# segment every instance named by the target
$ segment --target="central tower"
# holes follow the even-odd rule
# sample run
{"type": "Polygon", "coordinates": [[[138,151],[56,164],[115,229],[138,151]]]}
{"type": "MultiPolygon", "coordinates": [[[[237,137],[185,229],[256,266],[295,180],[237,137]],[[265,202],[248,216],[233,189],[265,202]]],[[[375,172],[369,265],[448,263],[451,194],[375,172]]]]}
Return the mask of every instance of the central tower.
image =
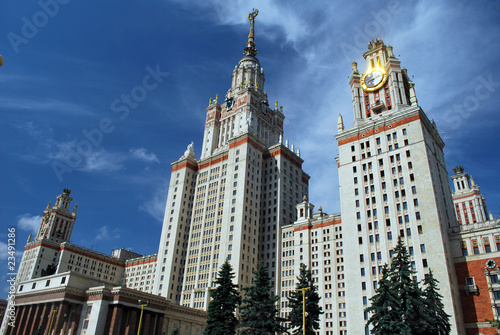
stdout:
{"type": "Polygon", "coordinates": [[[235,67],[232,74],[231,87],[227,92],[224,103],[220,106],[217,95],[215,100],[211,99],[207,111],[202,153],[200,159],[203,160],[220,152],[227,150],[232,139],[243,134],[252,135],[258,139],[261,146],[267,147],[279,143],[283,128],[284,116],[282,110],[278,109],[277,102],[274,109],[270,109],[267,94],[264,90],[265,76],[258,59],[256,57],[257,53],[254,40],[254,21],[259,11],[255,10],[253,13],[249,14],[250,26],[247,45],[244,51],[244,56],[235,67]]]}
{"type": "Polygon", "coordinates": [[[227,258],[230,262],[236,275],[235,281],[239,288],[250,285],[252,278],[252,271],[261,259],[269,269],[276,292],[280,291],[280,272],[276,270],[281,260],[279,227],[294,222],[296,218],[295,206],[304,195],[308,195],[308,175],[303,172],[299,150],[283,142],[283,124],[285,118],[282,107],[278,108],[278,102],[271,108],[264,88],[265,76],[256,55],[254,27],[258,10],[249,14],[250,29],[244,55],[233,70],[230,87],[223,102],[211,99],[207,108],[202,150],[199,161],[194,152],[193,144],[189,145],[183,156],[173,164],[159,249],[154,292],[183,305],[206,310],[209,299],[209,291],[214,285],[219,268],[227,258]]]}

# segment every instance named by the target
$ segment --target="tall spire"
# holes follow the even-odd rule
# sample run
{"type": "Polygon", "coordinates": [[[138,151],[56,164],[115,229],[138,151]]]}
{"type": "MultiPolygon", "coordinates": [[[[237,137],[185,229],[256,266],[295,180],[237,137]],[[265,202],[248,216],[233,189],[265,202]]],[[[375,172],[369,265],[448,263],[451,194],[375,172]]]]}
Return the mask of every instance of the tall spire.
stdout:
{"type": "Polygon", "coordinates": [[[254,35],[254,22],[255,18],[258,14],[258,10],[254,9],[248,16],[248,18],[250,22],[250,30],[248,36],[248,41],[245,49],[244,50],[244,54],[247,56],[256,56],[257,54],[257,49],[255,48],[254,35]]]}

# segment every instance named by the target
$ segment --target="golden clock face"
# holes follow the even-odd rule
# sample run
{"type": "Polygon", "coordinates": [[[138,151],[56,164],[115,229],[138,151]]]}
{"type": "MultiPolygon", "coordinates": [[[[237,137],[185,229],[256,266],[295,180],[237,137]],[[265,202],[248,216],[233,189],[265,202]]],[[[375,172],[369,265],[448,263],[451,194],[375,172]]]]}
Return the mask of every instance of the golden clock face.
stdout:
{"type": "Polygon", "coordinates": [[[368,71],[362,76],[361,81],[361,85],[362,89],[369,92],[374,91],[380,89],[384,85],[387,80],[387,73],[384,69],[380,68],[373,68],[368,71]]]}

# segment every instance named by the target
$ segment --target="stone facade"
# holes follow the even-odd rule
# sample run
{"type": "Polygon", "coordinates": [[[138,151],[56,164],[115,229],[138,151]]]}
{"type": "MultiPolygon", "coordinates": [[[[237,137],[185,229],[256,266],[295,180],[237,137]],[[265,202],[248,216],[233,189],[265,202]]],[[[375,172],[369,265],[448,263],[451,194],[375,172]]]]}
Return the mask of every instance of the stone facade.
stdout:
{"type": "Polygon", "coordinates": [[[264,73],[257,58],[253,36],[253,23],[245,55],[238,63],[233,72],[231,85],[222,104],[217,99],[211,99],[206,111],[206,120],[200,160],[195,157],[193,144],[189,144],[183,156],[173,164],[158,254],[158,262],[154,292],[183,305],[206,310],[209,300],[209,290],[214,287],[217,273],[223,262],[228,258],[235,273],[235,283],[241,288],[251,283],[253,270],[261,258],[269,269],[275,294],[281,291],[278,268],[281,261],[281,248],[280,227],[294,222],[296,218],[295,206],[308,192],[308,176],[302,169],[300,151],[283,139],[284,112],[277,104],[271,109],[264,87],[264,73]]]}

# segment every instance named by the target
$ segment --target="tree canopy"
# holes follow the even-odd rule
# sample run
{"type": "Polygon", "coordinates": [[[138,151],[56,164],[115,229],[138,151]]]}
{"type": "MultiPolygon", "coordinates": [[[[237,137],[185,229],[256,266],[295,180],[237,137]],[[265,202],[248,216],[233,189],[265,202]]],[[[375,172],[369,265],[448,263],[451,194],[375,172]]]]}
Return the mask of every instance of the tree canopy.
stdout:
{"type": "Polygon", "coordinates": [[[272,286],[269,277],[268,269],[264,265],[263,261],[260,261],[256,270],[253,271],[254,277],[251,286],[244,288],[245,293],[240,310],[240,334],[257,335],[266,335],[270,334],[281,333],[282,329],[281,324],[284,321],[279,317],[279,313],[276,304],[279,298],[278,296],[271,295],[272,286]]]}
{"type": "Polygon", "coordinates": [[[207,312],[208,314],[206,326],[204,331],[204,335],[231,335],[235,334],[238,321],[235,315],[235,311],[237,307],[241,302],[241,298],[237,289],[237,285],[232,281],[235,276],[228,260],[223,263],[216,280],[217,287],[211,291],[211,300],[208,306],[207,312]]]}
{"type": "Polygon", "coordinates": [[[317,292],[317,289],[314,285],[311,271],[307,269],[306,265],[302,264],[300,266],[300,275],[297,277],[296,291],[293,291],[288,298],[291,310],[288,316],[287,320],[290,324],[292,334],[303,334],[303,293],[297,290],[305,288],[311,288],[305,291],[305,313],[306,311],[305,325],[306,335],[315,335],[315,330],[319,330],[319,316],[324,313],[319,305],[320,298],[317,292]]]}
{"type": "Polygon", "coordinates": [[[449,317],[444,311],[444,306],[442,302],[442,296],[438,293],[437,282],[431,270],[423,282],[424,291],[419,287],[419,283],[415,279],[415,272],[412,268],[410,256],[400,235],[394,251],[394,256],[389,267],[387,264],[383,267],[382,274],[376,293],[370,300],[372,305],[364,310],[372,314],[366,325],[372,325],[371,333],[375,335],[387,335],[391,334],[412,335],[428,334],[433,335],[445,335],[450,333],[449,317]]]}

